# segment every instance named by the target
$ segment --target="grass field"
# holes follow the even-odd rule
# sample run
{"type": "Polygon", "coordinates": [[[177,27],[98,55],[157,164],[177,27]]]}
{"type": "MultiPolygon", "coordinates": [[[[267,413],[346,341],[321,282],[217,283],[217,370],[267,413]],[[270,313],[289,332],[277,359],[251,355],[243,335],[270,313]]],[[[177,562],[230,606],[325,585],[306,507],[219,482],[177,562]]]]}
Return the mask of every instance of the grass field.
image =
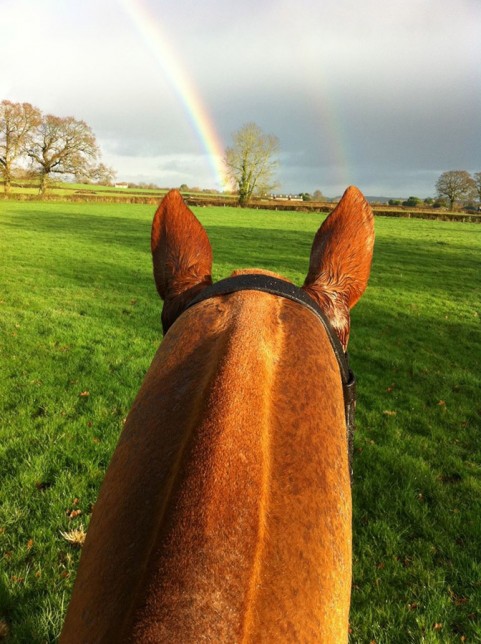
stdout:
{"type": "MultiPolygon", "coordinates": [[[[375,258],[370,286],[353,314],[350,354],[359,385],[354,477],[354,580],[351,617],[351,642],[368,643],[481,641],[481,225],[377,218],[375,258]]],[[[153,284],[149,247],[152,207],[136,205],[25,203],[9,202],[0,204],[0,485],[0,639],[17,643],[55,642],[75,576],[79,552],[66,542],[61,533],[86,528],[99,486],[126,415],[161,338],[160,303],[153,284]]],[[[202,208],[195,211],[208,230],[214,249],[214,279],[227,276],[234,267],[258,266],[277,271],[301,284],[306,271],[313,234],[320,222],[320,215],[202,208]]]]}
{"type": "MultiPolygon", "coordinates": [[[[103,185],[87,183],[76,183],[51,180],[48,185],[47,195],[49,199],[66,199],[78,196],[79,200],[86,199],[90,196],[103,196],[107,202],[110,197],[125,199],[127,204],[132,196],[153,197],[161,198],[168,190],[164,188],[150,188],[143,185],[136,187],[119,187],[115,185],[103,185]]],[[[10,190],[10,194],[15,199],[30,198],[35,197],[38,201],[39,189],[39,181],[26,179],[19,181],[13,181],[10,190]]],[[[187,189],[181,193],[187,196],[206,197],[215,195],[198,189],[194,191],[187,189]]],[[[0,196],[5,192],[3,182],[0,178],[0,196]]],[[[236,198],[224,195],[222,199],[227,200],[236,198]]]]}

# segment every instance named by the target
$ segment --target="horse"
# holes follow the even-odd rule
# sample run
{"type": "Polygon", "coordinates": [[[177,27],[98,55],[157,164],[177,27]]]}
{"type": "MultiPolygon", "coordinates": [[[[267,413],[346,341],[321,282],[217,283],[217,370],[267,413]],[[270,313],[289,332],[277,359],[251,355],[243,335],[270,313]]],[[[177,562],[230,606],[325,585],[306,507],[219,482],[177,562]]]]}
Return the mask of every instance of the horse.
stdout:
{"type": "Polygon", "coordinates": [[[162,322],[165,334],[128,416],[92,514],[60,642],[64,644],[86,643],[311,642],[347,642],[352,568],[351,489],[346,414],[339,350],[346,352],[350,330],[350,311],[367,287],[374,244],[373,212],[359,190],[351,186],[314,236],[305,284],[300,289],[274,273],[259,269],[237,270],[231,277],[213,284],[211,274],[213,255],[207,233],[176,191],[169,191],[158,207],[152,225],[151,242],[155,283],[163,303],[162,322]],[[271,289],[253,287],[251,281],[270,284],[271,289]]]}

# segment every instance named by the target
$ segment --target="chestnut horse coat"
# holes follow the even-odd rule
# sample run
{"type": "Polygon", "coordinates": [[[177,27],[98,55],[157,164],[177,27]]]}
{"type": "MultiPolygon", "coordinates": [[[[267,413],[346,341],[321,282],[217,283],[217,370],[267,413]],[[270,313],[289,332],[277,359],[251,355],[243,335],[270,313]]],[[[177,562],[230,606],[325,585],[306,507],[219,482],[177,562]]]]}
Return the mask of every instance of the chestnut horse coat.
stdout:
{"type": "MultiPolygon", "coordinates": [[[[351,497],[343,397],[339,368],[324,327],[310,310],[293,301],[256,291],[244,291],[212,298],[185,309],[190,299],[211,283],[212,252],[204,230],[175,191],[165,197],[154,219],[152,239],[156,285],[164,300],[163,325],[168,330],[136,398],[108,470],[90,524],[61,640],[64,644],[106,642],[347,642],[351,578],[351,497]]],[[[371,210],[357,189],[349,188],[335,212],[323,224],[314,242],[305,290],[322,306],[346,348],[349,332],[349,308],[360,298],[368,279],[374,236],[371,210]]]]}

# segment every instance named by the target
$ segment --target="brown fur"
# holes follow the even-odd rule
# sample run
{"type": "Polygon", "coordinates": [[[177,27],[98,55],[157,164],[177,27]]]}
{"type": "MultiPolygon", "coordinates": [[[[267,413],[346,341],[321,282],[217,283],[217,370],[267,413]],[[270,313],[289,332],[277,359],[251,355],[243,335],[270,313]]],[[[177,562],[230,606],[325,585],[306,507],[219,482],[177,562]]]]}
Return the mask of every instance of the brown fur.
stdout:
{"type": "MultiPolygon", "coordinates": [[[[212,255],[205,232],[176,193],[169,193],[155,215],[152,240],[156,285],[168,308],[164,322],[171,327],[154,359],[131,410],[96,503],[61,640],[64,644],[106,642],[346,642],[351,578],[351,502],[343,401],[339,369],[324,329],[312,313],[296,303],[261,292],[241,292],[204,301],[181,314],[192,293],[209,284],[212,255]]],[[[351,306],[365,289],[371,260],[363,255],[372,248],[373,221],[359,192],[351,189],[327,226],[327,241],[317,235],[305,288],[323,305],[322,285],[326,280],[342,301],[351,306]],[[337,252],[349,250],[345,268],[337,252]],[[352,236],[346,241],[342,229],[352,236]]],[[[336,298],[329,296],[328,312],[336,310],[336,298]]]]}

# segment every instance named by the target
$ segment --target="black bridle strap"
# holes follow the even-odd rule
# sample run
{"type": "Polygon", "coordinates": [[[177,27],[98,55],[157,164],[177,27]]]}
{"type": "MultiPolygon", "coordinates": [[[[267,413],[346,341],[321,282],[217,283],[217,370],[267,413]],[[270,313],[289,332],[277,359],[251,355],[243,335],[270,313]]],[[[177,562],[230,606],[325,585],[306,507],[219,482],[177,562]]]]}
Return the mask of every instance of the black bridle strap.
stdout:
{"type": "Polygon", "coordinates": [[[300,304],[309,309],[319,318],[325,329],[339,365],[343,382],[348,380],[349,367],[346,355],[339,340],[325,314],[317,304],[305,291],[293,284],[279,278],[262,274],[242,274],[221,280],[207,287],[188,304],[188,308],[202,301],[215,297],[246,290],[255,290],[265,292],[291,300],[300,304]]]}
{"type": "Polygon", "coordinates": [[[245,290],[255,290],[265,292],[291,300],[300,304],[316,315],[324,327],[339,365],[343,389],[345,415],[348,438],[350,464],[352,456],[355,408],[356,400],[356,382],[355,377],[349,366],[348,354],[344,352],[343,348],[332,326],[323,311],[305,291],[293,284],[281,279],[263,274],[242,274],[237,276],[226,278],[207,287],[188,304],[187,309],[207,299],[245,290]]]}

